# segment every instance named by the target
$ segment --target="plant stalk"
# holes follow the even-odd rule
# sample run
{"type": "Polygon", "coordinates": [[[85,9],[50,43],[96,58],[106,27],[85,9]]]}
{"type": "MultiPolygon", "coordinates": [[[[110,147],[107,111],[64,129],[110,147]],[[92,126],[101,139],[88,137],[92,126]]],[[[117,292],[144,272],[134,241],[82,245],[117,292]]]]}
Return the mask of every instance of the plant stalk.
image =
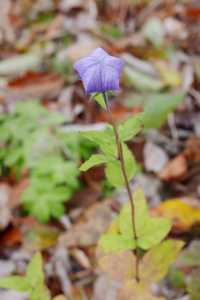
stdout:
{"type": "Polygon", "coordinates": [[[117,127],[110,109],[107,93],[105,92],[104,91],[103,96],[106,107],[107,112],[109,116],[109,121],[113,128],[117,147],[118,157],[120,164],[121,170],[123,175],[126,188],[128,194],[129,200],[131,207],[131,214],[133,230],[133,237],[136,242],[136,250],[134,251],[136,259],[135,272],[135,278],[138,283],[140,281],[139,270],[139,262],[140,262],[138,250],[137,245],[137,239],[138,239],[136,230],[135,215],[135,206],[134,201],[127,174],[126,172],[125,163],[123,151],[122,143],[121,143],[117,127]]]}

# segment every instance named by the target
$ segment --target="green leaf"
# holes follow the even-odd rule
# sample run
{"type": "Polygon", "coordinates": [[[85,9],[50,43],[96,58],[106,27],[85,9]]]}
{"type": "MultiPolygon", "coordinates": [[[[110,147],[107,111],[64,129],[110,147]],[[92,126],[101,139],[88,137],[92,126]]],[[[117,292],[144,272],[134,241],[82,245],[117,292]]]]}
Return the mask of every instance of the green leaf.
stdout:
{"type": "Polygon", "coordinates": [[[94,166],[96,166],[100,164],[108,162],[107,161],[107,159],[105,155],[99,154],[95,154],[91,156],[88,160],[83,163],[79,169],[81,170],[79,171],[86,171],[94,166]]]}
{"type": "Polygon", "coordinates": [[[28,281],[25,277],[19,276],[10,276],[8,277],[0,278],[0,288],[10,289],[15,290],[21,292],[27,292],[29,290],[30,286],[28,281]]]}
{"type": "MultiPolygon", "coordinates": [[[[110,183],[115,187],[121,187],[125,184],[123,174],[121,169],[121,165],[119,160],[114,160],[107,163],[105,173],[106,171],[106,176],[110,183]]],[[[139,168],[131,152],[128,148],[127,145],[123,144],[122,147],[124,158],[126,174],[127,174],[128,180],[131,180],[134,175],[138,172],[139,168]]]]}
{"type": "Polygon", "coordinates": [[[139,236],[137,243],[139,247],[145,250],[146,250],[157,244],[159,244],[163,239],[169,232],[171,228],[171,221],[165,218],[148,218],[145,223],[145,226],[141,228],[138,232],[138,236],[139,236]]]}
{"type": "Polygon", "coordinates": [[[131,139],[140,132],[142,128],[143,118],[143,114],[141,113],[135,116],[131,117],[127,120],[119,125],[119,132],[120,140],[123,141],[127,141],[131,139]]]}
{"type": "Polygon", "coordinates": [[[30,300],[50,300],[51,298],[50,299],[50,294],[48,290],[45,286],[46,285],[40,284],[38,284],[36,288],[32,289],[31,293],[30,294],[30,300]]]}
{"type": "Polygon", "coordinates": [[[173,111],[177,106],[184,98],[184,94],[180,92],[173,95],[161,94],[156,96],[150,101],[146,102],[146,103],[144,107],[144,113],[143,117],[144,125],[145,128],[159,128],[165,121],[169,113],[173,111]]]}
{"type": "Polygon", "coordinates": [[[42,257],[40,253],[38,251],[32,258],[27,268],[27,279],[31,286],[36,286],[39,284],[43,284],[44,280],[44,274],[42,266],[43,265],[42,261],[42,257]]]}
{"type": "Polygon", "coordinates": [[[167,240],[160,243],[161,244],[155,246],[147,252],[143,258],[140,266],[141,274],[141,279],[144,283],[149,284],[152,282],[157,282],[164,278],[168,271],[170,266],[176,259],[180,251],[184,245],[184,242],[177,240],[167,240]]]}
{"type": "Polygon", "coordinates": [[[111,126],[107,126],[107,127],[105,130],[101,131],[92,131],[82,132],[81,135],[100,147],[101,151],[107,156],[116,156],[117,150],[116,143],[113,130],[111,126]]]}
{"type": "Polygon", "coordinates": [[[106,252],[116,252],[124,250],[133,249],[135,249],[136,245],[136,244],[133,238],[128,237],[118,234],[105,234],[100,238],[99,243],[100,247],[106,252]]]}
{"type": "MultiPolygon", "coordinates": [[[[144,194],[142,190],[138,188],[133,194],[133,199],[135,207],[135,214],[134,212],[135,219],[136,233],[138,238],[137,245],[142,249],[146,250],[157,244],[161,242],[171,229],[171,223],[168,219],[155,217],[151,217],[149,214],[144,194]]],[[[119,228],[121,233],[131,238],[133,235],[132,212],[130,204],[128,202],[122,209],[119,216],[119,228]]]]}
{"type": "MultiPolygon", "coordinates": [[[[143,191],[139,188],[138,188],[134,191],[133,195],[133,199],[135,207],[135,220],[136,230],[137,232],[145,225],[146,221],[149,217],[148,209],[143,191]]],[[[120,213],[119,218],[119,228],[121,233],[127,235],[131,236],[133,235],[132,214],[130,203],[126,203],[123,207],[120,213]]]]}

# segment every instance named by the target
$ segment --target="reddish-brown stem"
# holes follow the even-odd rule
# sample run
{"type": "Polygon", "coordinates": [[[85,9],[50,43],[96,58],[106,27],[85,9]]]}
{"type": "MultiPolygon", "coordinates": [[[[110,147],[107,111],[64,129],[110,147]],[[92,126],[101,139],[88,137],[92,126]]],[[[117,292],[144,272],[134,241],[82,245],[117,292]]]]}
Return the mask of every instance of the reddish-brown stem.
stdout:
{"type": "Polygon", "coordinates": [[[128,178],[126,171],[122,144],[120,140],[119,133],[111,111],[109,106],[108,97],[106,93],[103,93],[104,100],[109,117],[109,120],[113,128],[117,147],[117,152],[120,163],[121,170],[123,175],[125,184],[129,199],[131,207],[131,212],[133,231],[133,237],[136,242],[136,251],[135,249],[136,263],[135,272],[136,276],[135,277],[138,282],[140,280],[139,275],[139,255],[137,245],[137,239],[138,239],[136,230],[135,215],[135,208],[134,201],[128,178]]]}

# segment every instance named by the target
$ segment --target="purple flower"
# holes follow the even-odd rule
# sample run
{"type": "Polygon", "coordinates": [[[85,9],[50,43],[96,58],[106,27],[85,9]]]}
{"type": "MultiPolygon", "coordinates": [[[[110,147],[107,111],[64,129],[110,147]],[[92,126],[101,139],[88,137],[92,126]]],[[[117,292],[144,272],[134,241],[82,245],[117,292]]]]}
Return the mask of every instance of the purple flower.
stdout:
{"type": "Polygon", "coordinates": [[[101,48],[97,48],[88,56],[77,61],[74,65],[75,70],[78,72],[84,86],[84,88],[87,94],[95,92],[104,92],[110,90],[119,90],[119,82],[120,74],[122,70],[123,62],[122,60],[116,57],[110,55],[101,48]]]}

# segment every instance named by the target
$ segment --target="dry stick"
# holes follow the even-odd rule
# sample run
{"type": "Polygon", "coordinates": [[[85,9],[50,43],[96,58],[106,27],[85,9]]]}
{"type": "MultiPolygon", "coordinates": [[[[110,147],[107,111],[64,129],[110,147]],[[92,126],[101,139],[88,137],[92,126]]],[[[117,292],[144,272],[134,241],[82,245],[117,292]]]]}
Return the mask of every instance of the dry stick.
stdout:
{"type": "MultiPolygon", "coordinates": [[[[126,189],[128,194],[131,207],[131,212],[133,231],[133,237],[137,244],[137,239],[138,239],[136,231],[135,214],[135,207],[133,198],[130,186],[125,167],[125,164],[123,151],[122,144],[120,140],[118,130],[114,120],[113,117],[112,113],[110,109],[108,101],[108,97],[106,93],[103,93],[104,100],[109,117],[111,125],[112,125],[114,131],[117,148],[118,156],[118,160],[119,158],[121,168],[125,183],[126,189]]],[[[140,279],[139,276],[139,258],[137,245],[136,246],[135,254],[136,258],[136,272],[135,278],[138,283],[140,279]]]]}

